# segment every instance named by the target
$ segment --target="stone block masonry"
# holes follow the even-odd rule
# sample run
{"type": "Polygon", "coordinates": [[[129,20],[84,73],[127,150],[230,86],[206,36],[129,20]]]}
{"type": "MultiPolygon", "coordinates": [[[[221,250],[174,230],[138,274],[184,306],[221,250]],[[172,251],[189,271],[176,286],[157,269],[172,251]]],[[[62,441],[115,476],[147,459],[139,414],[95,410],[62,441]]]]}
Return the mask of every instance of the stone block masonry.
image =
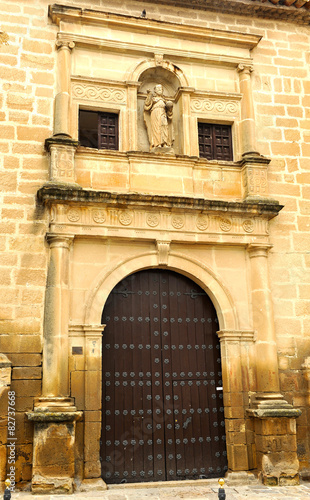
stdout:
{"type": "MultiPolygon", "coordinates": [[[[268,170],[269,197],[279,200],[284,209],[270,223],[269,236],[272,247],[268,255],[271,295],[273,304],[279,371],[280,391],[288,402],[301,409],[302,414],[297,421],[297,439],[281,440],[281,447],[287,446],[286,455],[297,449],[301,474],[308,478],[310,473],[309,422],[309,388],[303,365],[309,353],[310,309],[309,285],[310,281],[310,86],[309,57],[310,29],[291,20],[285,22],[272,17],[264,19],[221,12],[220,3],[210,11],[147,2],[116,0],[89,1],[86,8],[140,17],[142,9],[146,9],[148,19],[258,35],[263,38],[252,51],[253,69],[251,74],[257,150],[271,160],[268,170]]],[[[24,418],[25,413],[33,410],[33,400],[42,394],[42,348],[44,309],[49,251],[45,236],[49,228],[49,213],[37,200],[36,193],[49,179],[48,155],[43,143],[53,135],[54,97],[59,92],[57,80],[57,52],[55,44],[59,28],[48,19],[48,1],[42,0],[30,3],[26,0],[11,0],[1,6],[0,26],[9,36],[9,44],[0,46],[0,300],[0,353],[4,353],[12,365],[12,388],[16,393],[16,416],[18,445],[16,449],[16,480],[21,488],[30,482],[32,475],[32,441],[33,423],[24,418]]],[[[157,184],[162,195],[169,194],[172,188],[186,196],[196,196],[191,178],[184,180],[175,166],[173,186],[158,179],[158,171],[147,170],[146,182],[140,170],[134,177],[134,186],[130,186],[127,176],[117,173],[115,164],[106,175],[105,190],[136,190],[147,184],[150,190],[157,184]]],[[[245,449],[254,449],[253,435],[242,429],[229,429],[228,454],[234,445],[240,447],[240,460],[236,469],[255,468],[254,458],[263,465],[262,450],[270,449],[271,456],[280,451],[275,448],[278,437],[266,438],[263,432],[256,444],[256,452],[250,452],[252,463],[245,462],[245,449]]],[[[223,168],[219,178],[208,176],[196,186],[200,193],[224,196],[226,200],[241,199],[241,190],[233,183],[219,184],[230,175],[223,168]]],[[[217,78],[216,66],[212,65],[200,79],[206,92],[240,92],[238,77],[233,82],[227,78],[229,67],[217,78]]],[[[97,171],[91,172],[89,166],[98,156],[87,163],[77,161],[77,181],[84,187],[101,188],[103,172],[96,162],[97,171]]],[[[70,384],[78,409],[82,411],[84,399],[91,397],[79,390],[84,366],[72,366],[70,384]]],[[[226,413],[236,427],[244,418],[238,395],[231,394],[233,409],[226,413]]],[[[67,443],[73,424],[64,423],[60,430],[50,429],[49,433],[55,432],[59,443],[67,443]]],[[[4,425],[0,420],[0,462],[4,457],[4,425]]],[[[86,9],[85,2],[64,0],[64,4],[86,9]]],[[[70,448],[68,462],[70,475],[74,475],[73,452],[70,448]]],[[[75,292],[82,304],[86,293],[77,286],[75,292]]],[[[157,50],[164,53],[170,41],[165,40],[157,50]]],[[[43,425],[40,431],[45,439],[48,428],[43,425]]],[[[90,471],[94,469],[94,461],[88,464],[90,471]]],[[[82,432],[79,426],[78,435],[83,442],[82,432]]],[[[90,403],[91,412],[99,409],[90,403]]],[[[96,440],[99,434],[96,416],[96,440]]],[[[122,68],[117,68],[125,81],[122,68]]],[[[46,468],[54,464],[42,463],[46,468]]],[[[1,470],[0,480],[6,473],[1,470]]],[[[246,398],[249,390],[243,390],[246,398]]]]}

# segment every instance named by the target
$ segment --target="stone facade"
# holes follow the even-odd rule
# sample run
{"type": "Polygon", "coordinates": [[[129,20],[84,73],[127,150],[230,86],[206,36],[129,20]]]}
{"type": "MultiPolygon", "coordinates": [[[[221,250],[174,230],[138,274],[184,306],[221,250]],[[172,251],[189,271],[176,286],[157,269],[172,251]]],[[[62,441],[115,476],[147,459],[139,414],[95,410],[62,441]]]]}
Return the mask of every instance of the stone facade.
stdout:
{"type": "Polygon", "coordinates": [[[252,471],[268,484],[294,484],[310,473],[309,418],[309,313],[310,309],[309,208],[310,76],[308,66],[309,31],[306,8],[294,19],[292,8],[247,1],[244,15],[222,11],[222,2],[188,7],[185,2],[78,1],[52,5],[45,1],[13,0],[1,8],[0,28],[8,34],[10,43],[0,46],[0,138],[1,174],[0,297],[1,303],[0,358],[1,456],[0,481],[6,477],[7,412],[5,395],[9,388],[16,394],[16,484],[22,488],[31,482],[33,491],[71,492],[82,481],[100,479],[101,394],[102,373],[101,344],[104,327],[101,323],[102,309],[113,287],[124,277],[139,270],[159,267],[171,269],[189,277],[210,295],[219,318],[228,463],[229,472],[252,471]],[[173,103],[174,150],[151,152],[142,112],[148,89],[160,83],[173,103]],[[79,146],[79,113],[80,109],[117,114],[119,121],[119,145],[116,151],[79,146]],[[229,161],[200,159],[197,122],[232,125],[233,158],[229,161]],[[263,15],[247,17],[256,3],[263,15]],[[283,8],[286,21],[280,21],[283,8]]]}

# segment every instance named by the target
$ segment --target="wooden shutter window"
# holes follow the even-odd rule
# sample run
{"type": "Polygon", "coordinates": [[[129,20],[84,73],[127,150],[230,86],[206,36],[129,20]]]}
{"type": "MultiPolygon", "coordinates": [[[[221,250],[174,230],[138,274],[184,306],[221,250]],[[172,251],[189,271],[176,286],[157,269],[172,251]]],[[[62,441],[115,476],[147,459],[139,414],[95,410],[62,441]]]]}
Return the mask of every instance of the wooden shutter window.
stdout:
{"type": "Polygon", "coordinates": [[[225,125],[211,124],[200,122],[198,126],[199,153],[200,157],[210,160],[218,160],[231,161],[233,160],[232,143],[231,126],[225,125]]]}
{"type": "Polygon", "coordinates": [[[98,149],[119,150],[118,118],[118,114],[112,113],[80,110],[79,115],[79,139],[81,146],[98,149]]]}
{"type": "Polygon", "coordinates": [[[98,128],[98,148],[103,149],[118,150],[118,115],[113,113],[99,113],[98,128]]]}

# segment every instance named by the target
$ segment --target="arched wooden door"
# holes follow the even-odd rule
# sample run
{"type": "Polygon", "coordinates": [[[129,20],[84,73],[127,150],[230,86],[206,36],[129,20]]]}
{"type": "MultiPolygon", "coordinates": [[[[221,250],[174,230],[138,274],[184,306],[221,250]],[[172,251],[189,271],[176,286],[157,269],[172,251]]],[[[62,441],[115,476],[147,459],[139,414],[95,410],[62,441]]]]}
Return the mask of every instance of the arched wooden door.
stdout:
{"type": "Polygon", "coordinates": [[[208,295],[190,279],[171,271],[158,269],[138,272],[129,276],[118,284],[111,293],[102,314],[102,323],[106,325],[103,335],[103,367],[102,438],[101,445],[102,477],[108,483],[173,480],[222,476],[227,469],[223,400],[221,374],[220,345],[216,334],[218,323],[215,309],[208,295]]]}

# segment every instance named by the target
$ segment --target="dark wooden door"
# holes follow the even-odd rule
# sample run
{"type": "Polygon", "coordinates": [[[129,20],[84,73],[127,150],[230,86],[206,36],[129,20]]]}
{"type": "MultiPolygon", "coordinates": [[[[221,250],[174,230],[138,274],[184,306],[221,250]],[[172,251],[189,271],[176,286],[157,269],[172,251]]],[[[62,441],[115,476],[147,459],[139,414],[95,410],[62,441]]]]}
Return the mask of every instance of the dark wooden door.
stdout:
{"type": "Polygon", "coordinates": [[[129,276],[117,285],[109,296],[102,315],[102,323],[106,325],[103,335],[103,366],[102,439],[101,443],[102,477],[108,483],[193,479],[201,477],[220,477],[227,469],[223,401],[221,387],[221,370],[220,347],[216,333],[218,325],[215,309],[208,295],[192,281],[182,275],[170,271],[157,269],[138,272],[129,276]]]}

